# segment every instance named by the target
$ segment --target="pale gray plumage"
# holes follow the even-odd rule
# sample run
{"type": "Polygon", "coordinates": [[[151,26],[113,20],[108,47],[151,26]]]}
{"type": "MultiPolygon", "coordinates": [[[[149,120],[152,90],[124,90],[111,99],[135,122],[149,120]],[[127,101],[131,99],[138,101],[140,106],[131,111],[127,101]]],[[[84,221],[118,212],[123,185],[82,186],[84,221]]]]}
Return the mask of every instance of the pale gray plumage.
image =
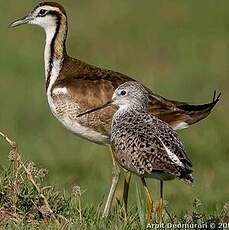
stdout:
{"type": "Polygon", "coordinates": [[[161,180],[169,180],[176,177],[190,184],[193,182],[193,178],[191,174],[192,170],[191,169],[192,165],[186,154],[182,144],[174,130],[169,125],[146,111],[148,102],[148,93],[143,86],[136,82],[131,81],[123,84],[116,89],[113,96],[113,103],[119,106],[118,110],[114,115],[112,123],[111,141],[114,157],[122,167],[142,177],[152,177],[161,180]]]}

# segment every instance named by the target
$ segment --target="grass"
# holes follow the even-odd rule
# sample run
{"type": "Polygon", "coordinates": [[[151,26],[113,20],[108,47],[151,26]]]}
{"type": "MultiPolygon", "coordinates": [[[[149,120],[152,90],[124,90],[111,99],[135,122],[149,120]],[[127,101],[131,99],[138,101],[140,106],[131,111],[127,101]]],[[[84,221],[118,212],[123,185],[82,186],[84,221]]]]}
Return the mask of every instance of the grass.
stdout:
{"type": "MultiPolygon", "coordinates": [[[[143,82],[154,91],[168,98],[196,103],[210,102],[214,88],[222,91],[222,99],[207,119],[179,133],[185,145],[189,156],[193,162],[194,168],[195,184],[191,189],[178,181],[167,182],[165,186],[165,197],[169,201],[168,208],[178,216],[182,216],[188,210],[192,210],[193,200],[197,198],[202,201],[202,206],[204,213],[214,216],[215,210],[220,210],[228,200],[229,188],[228,176],[229,126],[228,114],[229,88],[229,29],[229,2],[225,0],[217,1],[212,0],[192,1],[170,0],[156,1],[119,0],[110,2],[103,0],[93,1],[86,0],[68,1],[59,1],[64,4],[69,16],[69,29],[68,46],[69,54],[93,64],[125,73],[143,82]]],[[[23,0],[18,3],[12,0],[6,1],[0,0],[0,18],[1,22],[0,51],[0,103],[1,107],[0,118],[0,127],[18,142],[24,158],[34,162],[39,166],[47,168],[49,172],[45,179],[45,184],[49,184],[57,190],[68,191],[77,183],[85,193],[81,196],[83,210],[88,206],[95,211],[105,198],[109,188],[111,176],[111,159],[108,149],[89,142],[73,135],[60,126],[58,122],[52,117],[47,105],[44,84],[43,48],[44,44],[44,33],[36,27],[26,26],[11,31],[6,27],[11,21],[27,13],[38,1],[33,0],[27,1],[23,0]]],[[[139,180],[135,179],[131,182],[130,203],[134,215],[137,209],[136,205],[136,184],[139,180]]],[[[4,168],[8,163],[7,148],[1,141],[0,148],[0,165],[4,168]]],[[[154,199],[158,198],[158,182],[151,180],[150,184],[154,199]]],[[[116,199],[121,200],[121,183],[117,192],[116,199]]]]}
{"type": "MultiPolygon", "coordinates": [[[[117,202],[113,212],[107,219],[101,218],[101,204],[97,207],[90,205],[81,203],[81,197],[84,195],[79,186],[75,185],[72,189],[71,193],[66,194],[62,191],[58,191],[52,186],[46,186],[44,181],[47,173],[47,169],[39,168],[32,162],[26,162],[22,159],[22,155],[19,151],[16,143],[8,138],[7,136],[1,133],[1,136],[10,144],[11,148],[8,157],[10,162],[8,167],[1,169],[0,178],[0,227],[7,229],[16,229],[20,228],[27,229],[36,229],[40,228],[51,229],[142,229],[149,228],[166,229],[167,224],[176,226],[183,225],[189,226],[200,225],[206,226],[214,224],[216,227],[221,223],[227,223],[229,220],[229,203],[225,204],[222,210],[218,210],[213,215],[205,214],[202,209],[200,200],[194,200],[192,209],[179,217],[169,212],[166,205],[166,213],[164,214],[163,223],[158,223],[155,215],[153,223],[147,223],[145,218],[146,214],[144,198],[137,184],[136,191],[137,209],[132,208],[126,217],[121,202],[117,202]]],[[[211,229],[218,229],[217,227],[211,229]]]]}

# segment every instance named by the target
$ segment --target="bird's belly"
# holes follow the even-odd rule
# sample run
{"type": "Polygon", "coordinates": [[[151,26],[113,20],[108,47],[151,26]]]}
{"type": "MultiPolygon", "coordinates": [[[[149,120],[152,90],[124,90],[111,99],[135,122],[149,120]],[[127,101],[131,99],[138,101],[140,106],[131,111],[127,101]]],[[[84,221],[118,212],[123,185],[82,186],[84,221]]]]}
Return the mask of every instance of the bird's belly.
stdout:
{"type": "Polygon", "coordinates": [[[54,115],[65,128],[77,135],[83,138],[95,143],[104,145],[109,144],[109,137],[98,132],[88,127],[82,125],[78,122],[75,120],[71,120],[67,115],[63,117],[59,117],[57,116],[53,113],[54,115]]]}
{"type": "MultiPolygon", "coordinates": [[[[153,171],[150,173],[146,172],[146,171],[142,174],[137,171],[135,167],[131,164],[122,164],[124,163],[120,161],[120,160],[116,158],[116,159],[120,165],[122,167],[126,170],[131,172],[137,175],[138,176],[146,178],[153,178],[158,180],[162,180],[165,181],[175,179],[175,176],[164,172],[157,171],[153,171]]],[[[117,157],[115,154],[114,152],[114,156],[117,157]]]]}
{"type": "Polygon", "coordinates": [[[151,174],[147,174],[145,177],[149,178],[153,178],[159,180],[164,180],[162,181],[167,180],[171,180],[175,178],[175,176],[167,173],[157,171],[153,171],[151,174]]]}
{"type": "Polygon", "coordinates": [[[83,118],[77,118],[77,116],[80,112],[80,108],[78,104],[70,102],[62,101],[58,101],[54,102],[54,100],[50,97],[48,97],[48,103],[52,113],[65,128],[77,135],[83,138],[95,143],[104,145],[109,144],[109,136],[103,134],[93,129],[86,125],[84,124],[88,122],[81,122],[83,118]]]}

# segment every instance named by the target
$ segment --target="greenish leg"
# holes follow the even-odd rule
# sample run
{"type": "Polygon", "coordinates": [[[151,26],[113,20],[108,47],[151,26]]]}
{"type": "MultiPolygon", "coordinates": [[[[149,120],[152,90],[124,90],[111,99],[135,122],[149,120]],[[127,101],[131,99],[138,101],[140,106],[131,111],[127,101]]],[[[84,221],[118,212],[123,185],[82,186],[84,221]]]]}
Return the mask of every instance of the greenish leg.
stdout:
{"type": "Polygon", "coordinates": [[[120,169],[115,160],[113,156],[113,153],[112,155],[113,164],[112,175],[112,182],[109,193],[108,197],[106,201],[106,202],[102,216],[103,218],[107,218],[109,214],[112,204],[112,203],[117,186],[120,176],[121,171],[120,170],[120,169]]]}
{"type": "Polygon", "coordinates": [[[150,193],[144,178],[141,178],[143,184],[146,197],[148,209],[147,214],[147,222],[150,223],[152,222],[153,205],[153,201],[151,197],[150,193]]]}

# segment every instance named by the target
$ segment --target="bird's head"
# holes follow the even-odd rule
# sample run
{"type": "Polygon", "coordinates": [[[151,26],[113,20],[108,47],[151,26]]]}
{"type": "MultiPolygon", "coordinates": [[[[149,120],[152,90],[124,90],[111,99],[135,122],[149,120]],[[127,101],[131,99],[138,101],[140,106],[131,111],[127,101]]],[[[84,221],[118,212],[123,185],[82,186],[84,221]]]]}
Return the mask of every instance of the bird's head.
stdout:
{"type": "Polygon", "coordinates": [[[33,24],[38,25],[47,30],[51,28],[57,27],[61,20],[62,19],[67,17],[66,14],[65,9],[60,4],[52,2],[43,2],[39,4],[38,4],[29,14],[22,18],[18,19],[9,25],[9,27],[16,27],[25,24],[33,24]]]}
{"type": "Polygon", "coordinates": [[[138,105],[141,107],[142,106],[145,108],[147,106],[149,99],[149,95],[145,88],[139,83],[134,81],[129,81],[119,86],[115,91],[112,98],[113,104],[115,104],[119,106],[138,105]]]}

